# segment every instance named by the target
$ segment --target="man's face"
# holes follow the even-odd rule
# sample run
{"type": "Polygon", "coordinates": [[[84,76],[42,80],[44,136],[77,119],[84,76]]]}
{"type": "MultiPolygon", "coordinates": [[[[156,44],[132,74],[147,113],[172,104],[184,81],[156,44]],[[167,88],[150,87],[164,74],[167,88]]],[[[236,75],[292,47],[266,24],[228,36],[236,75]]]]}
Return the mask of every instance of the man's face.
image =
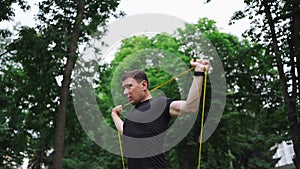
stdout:
{"type": "Polygon", "coordinates": [[[147,84],[145,80],[141,81],[143,82],[138,82],[133,78],[126,78],[122,83],[123,93],[126,97],[128,101],[129,102],[134,105],[140,102],[144,101],[146,95],[145,94],[145,90],[147,90],[147,84]]]}

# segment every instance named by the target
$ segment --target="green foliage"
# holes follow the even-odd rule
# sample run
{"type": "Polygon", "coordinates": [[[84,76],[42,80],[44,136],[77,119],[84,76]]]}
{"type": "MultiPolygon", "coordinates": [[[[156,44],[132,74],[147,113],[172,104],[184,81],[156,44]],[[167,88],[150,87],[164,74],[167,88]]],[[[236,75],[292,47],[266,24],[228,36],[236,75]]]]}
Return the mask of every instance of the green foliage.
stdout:
{"type": "Polygon", "coordinates": [[[12,8],[12,4],[17,3],[18,3],[18,6],[25,11],[30,9],[30,6],[28,6],[26,1],[22,0],[4,0],[6,1],[1,1],[0,4],[0,22],[4,21],[5,20],[11,20],[14,16],[14,9],[12,8]]]}
{"type": "MultiPolygon", "coordinates": [[[[260,57],[255,57],[256,59],[264,61],[259,64],[264,72],[265,72],[267,84],[272,87],[273,94],[265,91],[261,91],[265,94],[270,94],[269,99],[265,101],[269,108],[274,112],[282,111],[286,112],[285,118],[282,112],[280,114],[282,121],[278,125],[283,130],[277,132],[285,138],[283,139],[292,139],[296,156],[295,156],[294,161],[296,168],[300,168],[300,156],[296,154],[300,154],[300,128],[299,113],[296,112],[299,108],[299,82],[295,79],[299,79],[300,61],[299,62],[300,46],[300,39],[299,35],[300,31],[300,12],[299,1],[293,0],[289,1],[283,0],[276,1],[260,0],[248,0],[243,2],[245,2],[247,6],[244,11],[240,11],[236,12],[232,19],[234,21],[242,18],[247,17],[251,20],[251,28],[243,34],[248,37],[253,41],[261,45],[266,49],[264,55],[265,58],[257,59],[260,57]],[[275,77],[276,73],[279,78],[268,78],[269,75],[275,77]]],[[[271,113],[269,116],[273,116],[271,113]]],[[[280,122],[277,119],[276,122],[280,122]]]]}
{"type": "MultiPolygon", "coordinates": [[[[124,72],[114,68],[125,62],[128,68],[135,69],[129,62],[137,62],[139,66],[145,62],[143,59],[147,58],[147,54],[143,50],[153,51],[157,49],[163,49],[174,53],[183,60],[187,62],[190,58],[189,55],[202,55],[206,56],[213,51],[200,51],[205,49],[205,41],[201,39],[205,37],[210,40],[214,46],[223,62],[226,74],[228,94],[225,111],[219,126],[214,134],[204,145],[202,164],[204,168],[230,168],[231,166],[236,168],[272,168],[276,162],[272,158],[274,152],[269,149],[283,138],[277,133],[285,133],[282,127],[287,123],[282,122],[282,111],[273,111],[279,108],[279,104],[281,99],[277,92],[274,93],[272,89],[277,84],[273,81],[275,74],[267,68],[258,70],[258,65],[267,62],[271,62],[268,56],[264,56],[265,49],[260,45],[243,40],[241,41],[236,37],[232,35],[220,32],[216,29],[215,22],[204,18],[195,25],[187,24],[185,29],[178,29],[179,36],[178,40],[169,35],[162,34],[149,38],[145,36],[133,37],[123,40],[122,45],[111,66],[111,71],[124,72]],[[272,118],[272,121],[266,120],[272,118]],[[273,123],[274,120],[279,123],[273,123]]],[[[197,122],[189,134],[178,146],[166,153],[174,168],[188,168],[196,165],[197,158],[197,138],[199,131],[200,119],[197,122]]],[[[152,69],[149,73],[150,80],[158,85],[166,80],[160,73],[152,69]]],[[[174,87],[175,83],[169,85],[168,88],[174,87]]],[[[121,83],[120,79],[115,82],[121,83]]],[[[170,95],[172,98],[177,96],[170,95]]]]}
{"type": "MultiPolygon", "coordinates": [[[[54,129],[57,109],[60,84],[59,80],[62,76],[72,39],[71,36],[76,20],[74,13],[77,8],[78,1],[66,1],[62,2],[49,0],[40,2],[39,5],[40,11],[37,18],[40,21],[38,26],[34,28],[21,27],[18,31],[18,38],[11,43],[1,44],[0,74],[1,82],[1,113],[0,120],[2,123],[0,132],[5,137],[1,138],[0,163],[8,168],[20,166],[24,157],[29,158],[29,168],[41,168],[41,166],[51,166],[51,157],[53,150],[54,129]]],[[[85,151],[81,152],[80,157],[78,152],[83,151],[80,146],[77,150],[75,145],[81,145],[76,141],[87,142],[88,138],[83,132],[79,124],[75,115],[72,103],[68,102],[68,113],[67,126],[65,130],[67,135],[66,139],[65,154],[66,159],[65,166],[73,166],[81,159],[85,161],[79,165],[84,166],[89,163],[93,165],[99,164],[101,161],[86,157],[92,152],[85,151]],[[71,148],[75,155],[70,153],[71,148]],[[72,156],[72,160],[67,160],[72,156]]],[[[96,2],[87,1],[84,7],[85,11],[81,25],[82,30],[79,35],[79,43],[86,41],[89,36],[96,33],[98,27],[104,27],[108,19],[112,14],[116,17],[123,14],[114,12],[120,1],[108,1],[96,2]]],[[[28,9],[26,2],[21,0],[17,1],[1,1],[1,16],[0,21],[11,19],[14,15],[11,5],[13,3],[18,2],[22,9],[28,9]]],[[[95,147],[95,145],[88,142],[85,145],[90,148],[95,147]]],[[[3,36],[9,36],[9,34],[0,34],[3,36]]],[[[99,36],[104,33],[102,31],[99,36]]]]}
{"type": "MultiPolygon", "coordinates": [[[[157,35],[151,38],[144,36],[134,37],[128,38],[122,41],[122,45],[111,65],[111,76],[116,72],[122,72],[127,69],[144,68],[149,75],[151,86],[156,86],[168,79],[168,76],[164,77],[163,73],[154,69],[145,69],[145,58],[149,60],[155,61],[155,56],[147,57],[147,51],[152,51],[161,50],[171,52],[183,60],[187,63],[190,59],[189,55],[206,54],[210,52],[204,53],[200,50],[205,44],[203,40],[199,40],[205,36],[212,42],[223,62],[225,68],[229,94],[225,112],[221,122],[215,134],[204,144],[203,157],[203,167],[208,168],[216,168],[218,165],[221,168],[230,168],[230,163],[239,168],[258,168],[256,167],[267,168],[273,166],[274,162],[272,159],[273,152],[269,149],[281,138],[276,135],[276,132],[284,132],[277,128],[281,123],[276,124],[272,129],[264,127],[267,112],[277,108],[276,104],[269,106],[273,108],[269,110],[264,107],[266,103],[273,103],[274,99],[278,99],[276,95],[272,98],[268,97],[275,95],[270,93],[270,89],[274,83],[267,83],[259,77],[271,78],[275,75],[265,70],[256,71],[257,63],[264,61],[264,58],[257,59],[253,57],[263,55],[264,51],[262,47],[258,45],[252,44],[245,40],[240,41],[235,36],[219,32],[216,28],[215,22],[204,18],[195,25],[186,25],[186,30],[179,29],[179,38],[177,39],[169,35],[163,34],[157,35]],[[267,88],[258,88],[254,85],[265,86],[267,88]],[[242,161],[250,161],[249,164],[242,161]],[[263,96],[259,95],[266,92],[263,96]],[[251,126],[251,129],[246,128],[251,126]],[[130,64],[131,62],[137,64],[130,64]],[[187,42],[193,42],[192,44],[187,42]]],[[[198,146],[197,141],[198,137],[200,120],[197,120],[197,123],[186,138],[177,146],[165,154],[171,162],[170,165],[174,168],[188,168],[196,165],[198,152],[196,151],[198,146]]],[[[104,102],[107,97],[111,102],[112,96],[123,99],[121,95],[122,91],[118,91],[112,95],[105,96],[105,93],[99,93],[104,102]]],[[[120,88],[120,78],[112,83],[119,83],[119,86],[112,84],[112,88],[120,88]]],[[[172,89],[170,94],[166,96],[177,98],[172,89]]],[[[177,88],[175,82],[166,88],[177,88]]],[[[280,117],[272,117],[279,122],[280,117]]],[[[114,80],[110,78],[106,82],[100,80],[105,83],[114,80]]],[[[106,89],[107,94],[112,92],[108,89],[106,89]]],[[[165,89],[161,89],[166,93],[168,93],[165,89]]],[[[99,86],[108,86],[103,84],[99,86]]],[[[278,111],[279,115],[282,112],[278,111]]]]}
{"type": "Polygon", "coordinates": [[[31,159],[31,167],[41,166],[41,163],[46,163],[46,152],[50,150],[51,142],[49,142],[53,135],[53,126],[54,114],[56,110],[57,100],[58,86],[55,79],[61,69],[59,64],[55,63],[51,56],[51,54],[47,52],[47,41],[36,33],[33,29],[25,28],[20,33],[20,39],[9,45],[6,49],[16,52],[12,55],[8,55],[4,62],[6,66],[2,67],[3,77],[3,85],[1,88],[10,98],[5,98],[1,109],[5,113],[0,117],[3,117],[4,123],[8,123],[7,127],[10,129],[7,131],[10,136],[2,145],[7,145],[8,142],[14,144],[6,148],[0,149],[6,151],[4,156],[10,157],[9,152],[10,152],[14,155],[10,163],[14,164],[17,160],[16,166],[22,163],[24,157],[27,156],[31,159]],[[18,148],[17,152],[14,148],[18,148]]]}
{"type": "MultiPolygon", "coordinates": [[[[248,168],[273,168],[276,161],[272,159],[275,150],[269,150],[273,145],[284,139],[288,139],[287,130],[288,121],[285,115],[285,109],[282,105],[282,96],[280,92],[280,83],[276,80],[278,71],[274,66],[275,59],[267,45],[239,39],[232,35],[220,32],[215,25],[215,21],[204,18],[193,24],[187,24],[184,29],[179,29],[175,36],[162,33],[152,37],[142,36],[135,36],[123,40],[120,48],[111,64],[102,65],[98,67],[99,77],[95,91],[99,108],[107,123],[113,127],[110,112],[116,103],[124,104],[122,91],[117,90],[120,86],[119,74],[129,69],[144,69],[150,77],[150,89],[155,87],[167,80],[177,72],[183,72],[182,67],[188,68],[190,59],[195,56],[208,57],[216,51],[206,49],[207,39],[212,43],[223,63],[227,84],[227,97],[225,110],[220,123],[212,137],[203,144],[202,161],[202,168],[248,168]],[[161,61],[161,56],[166,56],[166,60],[161,61]]],[[[53,150],[54,129],[60,85],[56,79],[62,76],[65,64],[70,48],[72,29],[76,20],[75,13],[78,2],[69,0],[64,2],[47,0],[39,3],[40,11],[38,18],[41,23],[35,28],[21,28],[18,39],[9,44],[1,43],[0,74],[0,135],[0,162],[7,168],[18,167],[22,162],[23,158],[27,156],[30,160],[30,168],[38,168],[43,165],[50,166],[53,150]]],[[[91,140],[80,125],[74,110],[72,100],[68,104],[65,137],[64,168],[97,168],[102,169],[121,168],[121,158],[102,149],[91,140]]],[[[97,33],[97,27],[105,25],[108,17],[112,15],[119,16],[115,11],[119,1],[109,0],[103,2],[85,1],[85,13],[80,24],[81,30],[77,44],[84,43],[90,36],[97,33]]],[[[198,142],[200,118],[198,118],[193,128],[186,137],[177,146],[166,152],[170,169],[187,169],[196,167],[198,154],[198,142]]],[[[172,82],[153,95],[163,94],[174,99],[178,99],[188,92],[179,80],[172,82]]],[[[4,1],[8,3],[0,9],[4,14],[0,21],[13,17],[10,4],[16,1],[4,1]]],[[[278,11],[289,11],[289,2],[283,6],[279,6],[278,11]]],[[[208,94],[207,111],[211,102],[210,94],[211,86],[208,82],[208,94]]],[[[250,37],[258,39],[263,35],[252,33],[250,37]]],[[[84,102],[86,98],[82,98],[83,108],[88,108],[89,104],[84,102]]],[[[238,19],[244,17],[239,11],[234,18],[238,19]]],[[[94,115],[90,113],[89,117],[91,123],[95,121],[94,115]]],[[[188,76],[182,76],[182,81],[189,82],[188,76]]],[[[245,1],[256,6],[258,1],[245,1]]],[[[22,1],[18,1],[26,9],[26,3],[22,1]]],[[[257,26],[265,31],[267,27],[257,26]]],[[[287,26],[284,26],[280,31],[284,32],[287,26]]],[[[94,110],[86,110],[87,114],[94,110]]],[[[97,35],[102,36],[104,31],[97,35]]],[[[290,51],[283,47],[284,51],[290,51]]]]}

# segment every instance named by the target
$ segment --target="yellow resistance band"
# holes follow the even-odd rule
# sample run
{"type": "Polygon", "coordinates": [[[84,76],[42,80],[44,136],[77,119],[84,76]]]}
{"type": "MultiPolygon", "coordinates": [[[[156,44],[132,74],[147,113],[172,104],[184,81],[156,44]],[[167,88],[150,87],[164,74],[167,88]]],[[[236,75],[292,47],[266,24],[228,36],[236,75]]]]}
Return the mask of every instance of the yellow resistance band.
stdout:
{"type": "Polygon", "coordinates": [[[118,133],[118,137],[120,149],[120,153],[122,158],[122,161],[123,169],[125,169],[125,165],[123,151],[122,147],[121,134],[119,130],[118,133]]]}
{"type": "MultiPolygon", "coordinates": [[[[149,91],[152,92],[153,92],[158,89],[168,84],[177,78],[193,70],[193,67],[181,73],[174,77],[173,77],[167,81],[154,88],[149,91]]],[[[118,137],[120,149],[120,152],[122,160],[123,169],[125,169],[125,165],[123,151],[122,146],[121,135],[119,131],[118,132],[118,137]]],[[[203,104],[202,113],[202,120],[204,117],[204,108],[205,102],[206,86],[207,72],[205,73],[204,88],[203,104]]],[[[202,157],[201,156],[201,152],[202,136],[202,128],[204,127],[201,127],[200,142],[199,155],[199,159],[202,157]]],[[[198,169],[200,169],[200,160],[199,161],[198,165],[198,169]]],[[[131,103],[128,103],[123,106],[124,107],[125,107],[129,105],[131,103]]],[[[203,119],[202,122],[201,126],[203,126],[203,119]]]]}
{"type": "Polygon", "coordinates": [[[207,74],[207,70],[205,73],[204,82],[203,97],[202,112],[200,133],[199,147],[198,162],[198,169],[200,169],[201,159],[202,142],[203,129],[204,119],[205,101],[206,93],[206,88],[207,74]]]}
{"type": "MultiPolygon", "coordinates": [[[[158,86],[150,90],[150,94],[151,93],[164,86],[168,84],[177,78],[178,78],[186,74],[195,68],[193,67],[191,67],[191,68],[177,75],[176,76],[171,78],[163,83],[162,83],[158,86]]],[[[121,107],[123,107],[123,108],[129,105],[131,103],[127,103],[121,107]]]]}

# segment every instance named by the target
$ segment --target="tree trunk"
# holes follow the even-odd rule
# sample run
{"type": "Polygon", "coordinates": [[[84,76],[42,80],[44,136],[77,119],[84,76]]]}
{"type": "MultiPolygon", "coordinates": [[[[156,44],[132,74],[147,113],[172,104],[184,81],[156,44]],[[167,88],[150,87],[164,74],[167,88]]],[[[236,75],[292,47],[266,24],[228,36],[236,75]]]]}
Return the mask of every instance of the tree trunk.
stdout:
{"type": "MultiPolygon", "coordinates": [[[[293,143],[294,145],[295,157],[294,162],[297,169],[300,169],[300,127],[298,118],[296,112],[296,104],[297,92],[295,92],[299,89],[299,85],[296,82],[296,80],[292,80],[294,84],[292,84],[292,91],[293,92],[289,93],[287,81],[284,71],[283,62],[281,58],[281,53],[279,49],[277,38],[275,30],[275,24],[271,14],[270,6],[268,5],[268,1],[263,1],[262,4],[264,8],[267,20],[267,22],[270,28],[272,40],[273,49],[275,54],[280,81],[282,87],[282,91],[284,99],[287,109],[287,113],[288,121],[292,138],[293,143]]],[[[296,76],[295,71],[291,71],[292,78],[296,79],[296,76]]],[[[295,19],[293,24],[299,24],[299,22],[300,21],[295,19]],[[295,21],[297,21],[298,23],[296,23],[295,21]]],[[[290,56],[291,62],[294,62],[291,60],[294,60],[296,56],[290,56]]],[[[294,32],[291,33],[294,33],[297,29],[299,32],[299,28],[294,28],[294,32]]],[[[294,42],[294,46],[300,45],[294,42]]],[[[294,15],[293,18],[296,18],[300,17],[294,15]]],[[[295,49],[291,49],[289,50],[293,50],[295,49]]],[[[299,69],[300,67],[298,67],[298,71],[299,69]]]]}
{"type": "MultiPolygon", "coordinates": [[[[295,95],[295,105],[296,103],[297,105],[296,99],[300,100],[299,91],[297,94],[297,89],[299,90],[300,88],[300,5],[299,7],[300,3],[299,1],[293,1],[296,3],[293,5],[292,18],[293,18],[292,23],[292,27],[293,31],[292,34],[293,44],[293,48],[290,48],[290,50],[295,50],[293,59],[295,58],[296,61],[295,66],[297,70],[297,72],[298,78],[295,76],[295,95]],[[296,78],[297,79],[298,79],[298,84],[297,82],[296,78]]],[[[294,147],[295,157],[293,160],[295,165],[297,169],[300,169],[300,127],[299,114],[297,118],[296,110],[296,105],[295,106],[295,115],[294,113],[295,124],[294,128],[290,128],[294,131],[292,131],[293,141],[294,147]]]]}
{"type": "Polygon", "coordinates": [[[68,56],[67,61],[63,75],[62,85],[59,96],[60,98],[60,103],[58,107],[58,109],[55,129],[54,152],[52,163],[52,168],[55,169],[62,169],[63,167],[63,162],[64,140],[64,131],[65,127],[66,117],[68,98],[69,88],[71,81],[71,77],[72,71],[74,67],[76,59],[76,51],[78,47],[78,40],[80,33],[80,27],[82,20],[84,12],[84,2],[81,0],[79,0],[77,7],[77,10],[76,21],[75,21],[71,36],[69,49],[68,50],[68,56]]]}
{"type": "Polygon", "coordinates": [[[191,146],[187,145],[185,145],[184,144],[183,149],[181,153],[183,153],[183,157],[184,157],[186,158],[182,158],[182,160],[181,169],[189,169],[193,167],[190,167],[190,163],[191,157],[190,157],[192,153],[191,152],[191,146]]]}
{"type": "MultiPolygon", "coordinates": [[[[194,166],[198,164],[198,155],[199,145],[193,145],[188,143],[189,141],[188,137],[184,138],[180,144],[178,153],[179,152],[180,153],[179,158],[179,163],[180,169],[190,169],[194,166]]],[[[202,165],[202,162],[201,163],[202,165]]]]}

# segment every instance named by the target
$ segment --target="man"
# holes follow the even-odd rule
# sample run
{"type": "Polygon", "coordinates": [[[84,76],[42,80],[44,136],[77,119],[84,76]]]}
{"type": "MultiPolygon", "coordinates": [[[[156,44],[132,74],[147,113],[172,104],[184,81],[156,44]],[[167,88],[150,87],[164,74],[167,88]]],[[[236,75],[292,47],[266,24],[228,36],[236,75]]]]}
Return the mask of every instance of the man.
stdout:
{"type": "Polygon", "coordinates": [[[117,129],[123,136],[125,153],[128,158],[128,169],[167,169],[167,162],[162,152],[163,133],[167,129],[169,121],[172,116],[177,116],[189,113],[194,113],[198,112],[204,73],[204,72],[209,69],[210,63],[205,60],[191,60],[190,63],[194,68],[194,77],[186,100],[178,100],[174,101],[168,98],[152,98],[150,91],[148,89],[149,85],[147,75],[142,71],[131,71],[126,74],[125,75],[122,80],[122,86],[124,90],[123,94],[125,95],[129,103],[130,103],[136,107],[129,112],[124,121],[120,117],[122,110],[122,105],[116,106],[112,111],[111,115],[117,129]]]}

